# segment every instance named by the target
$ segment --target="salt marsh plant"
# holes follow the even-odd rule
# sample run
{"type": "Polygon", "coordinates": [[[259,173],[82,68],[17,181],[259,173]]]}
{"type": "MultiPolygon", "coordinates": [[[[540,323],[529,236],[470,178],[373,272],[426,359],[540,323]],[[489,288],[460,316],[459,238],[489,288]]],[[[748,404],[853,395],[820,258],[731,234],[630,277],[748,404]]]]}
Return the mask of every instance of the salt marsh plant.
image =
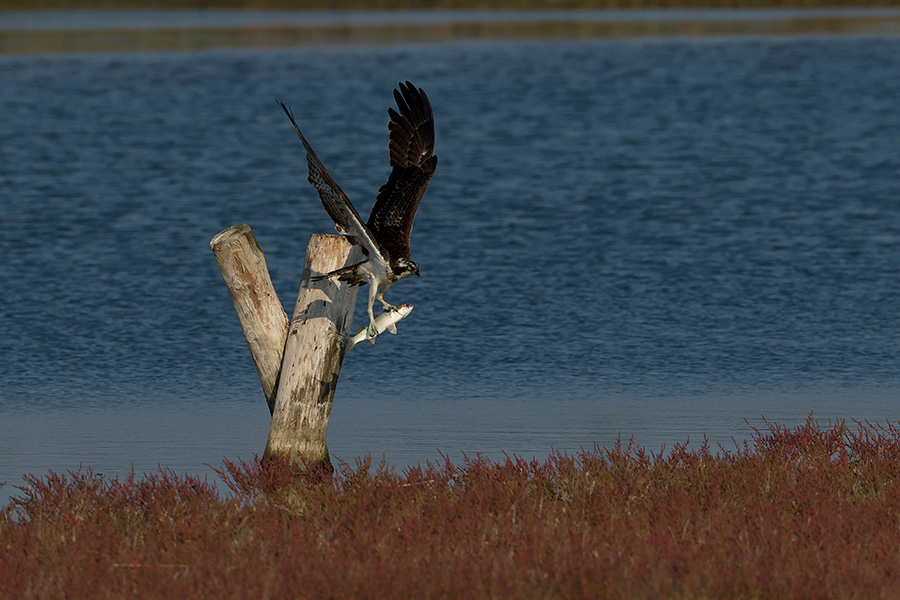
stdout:
{"type": "Polygon", "coordinates": [[[167,598],[187,595],[212,598],[281,597],[336,598],[581,598],[804,598],[897,597],[900,589],[900,431],[896,426],[838,422],[821,425],[811,419],[795,429],[773,424],[752,432],[751,441],[727,450],[684,444],[657,454],[629,442],[536,461],[510,456],[497,462],[475,457],[456,464],[446,459],[398,472],[386,464],[373,465],[369,459],[342,465],[335,474],[304,472],[280,463],[226,462],[220,472],[229,490],[223,497],[212,483],[168,471],[113,480],[88,471],[30,476],[0,518],[0,598],[167,598]]]}

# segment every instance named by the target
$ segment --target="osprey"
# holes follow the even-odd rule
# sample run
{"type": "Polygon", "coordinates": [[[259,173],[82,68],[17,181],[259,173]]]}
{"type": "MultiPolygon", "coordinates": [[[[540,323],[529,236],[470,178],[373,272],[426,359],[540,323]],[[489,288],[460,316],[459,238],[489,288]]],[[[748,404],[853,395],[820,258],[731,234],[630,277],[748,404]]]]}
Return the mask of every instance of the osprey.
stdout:
{"type": "Polygon", "coordinates": [[[306,150],[310,183],[315,187],[326,210],[335,223],[335,229],[352,243],[360,246],[367,260],[312,278],[318,280],[333,278],[355,285],[369,284],[368,307],[369,324],[366,330],[366,339],[373,339],[378,333],[373,312],[374,301],[378,299],[386,312],[396,309],[384,300],[383,295],[398,280],[419,275],[419,267],[410,257],[410,236],[417,209],[436,168],[438,157],[433,155],[434,143],[434,128],[432,107],[424,91],[407,81],[393,91],[398,110],[389,109],[389,145],[391,172],[386,183],[380,187],[368,221],[364,223],[353,205],[325,168],[300,130],[291,112],[283,102],[278,102],[294,126],[306,150]]]}

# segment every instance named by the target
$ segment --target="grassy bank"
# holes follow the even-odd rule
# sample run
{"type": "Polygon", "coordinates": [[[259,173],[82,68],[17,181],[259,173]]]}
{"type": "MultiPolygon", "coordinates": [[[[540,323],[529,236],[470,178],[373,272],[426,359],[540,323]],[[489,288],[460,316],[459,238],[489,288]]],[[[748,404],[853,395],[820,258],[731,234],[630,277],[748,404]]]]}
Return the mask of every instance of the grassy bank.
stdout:
{"type": "Polygon", "coordinates": [[[517,9],[523,10],[568,9],[714,8],[839,7],[869,7],[900,6],[900,0],[324,0],[79,0],[0,0],[0,10],[61,9],[196,9],[217,8],[240,9],[307,10],[435,10],[477,9],[482,10],[517,9]]]}
{"type": "Polygon", "coordinates": [[[411,469],[399,475],[387,467],[345,466],[333,477],[303,477],[282,466],[227,463],[221,474],[233,492],[224,500],[210,483],[166,473],[115,481],[85,472],[28,478],[28,485],[0,516],[0,597],[9,598],[287,598],[582,598],[889,598],[900,594],[900,429],[839,424],[820,427],[811,421],[793,430],[774,425],[741,448],[726,453],[680,447],[659,457],[631,445],[534,462],[511,458],[497,464],[484,460],[411,469]]]}

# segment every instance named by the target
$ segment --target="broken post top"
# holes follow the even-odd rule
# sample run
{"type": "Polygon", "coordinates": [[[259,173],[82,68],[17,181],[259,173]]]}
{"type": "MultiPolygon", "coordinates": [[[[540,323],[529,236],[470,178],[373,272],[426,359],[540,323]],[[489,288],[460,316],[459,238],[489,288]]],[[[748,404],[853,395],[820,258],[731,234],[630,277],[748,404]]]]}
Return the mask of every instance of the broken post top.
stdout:
{"type": "MultiPolygon", "coordinates": [[[[215,252],[220,248],[226,245],[236,243],[240,243],[242,239],[252,238],[254,244],[256,242],[255,237],[252,232],[250,226],[246,224],[239,224],[230,227],[220,232],[214,236],[210,242],[211,249],[215,252]]],[[[258,243],[255,248],[259,248],[258,243]]]]}

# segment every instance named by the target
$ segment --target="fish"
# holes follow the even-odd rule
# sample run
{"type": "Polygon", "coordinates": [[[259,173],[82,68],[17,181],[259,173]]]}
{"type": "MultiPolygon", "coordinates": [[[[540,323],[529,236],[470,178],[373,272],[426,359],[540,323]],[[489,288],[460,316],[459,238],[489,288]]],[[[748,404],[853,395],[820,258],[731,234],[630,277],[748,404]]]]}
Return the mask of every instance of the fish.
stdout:
{"type": "MultiPolygon", "coordinates": [[[[385,331],[389,331],[393,334],[397,334],[396,323],[409,315],[414,306],[410,304],[403,304],[394,307],[390,310],[382,312],[376,317],[374,322],[376,331],[376,337],[385,331]]],[[[349,341],[348,350],[367,338],[366,332],[366,328],[361,328],[349,341]]],[[[375,342],[375,338],[368,338],[373,345],[375,342]]]]}

